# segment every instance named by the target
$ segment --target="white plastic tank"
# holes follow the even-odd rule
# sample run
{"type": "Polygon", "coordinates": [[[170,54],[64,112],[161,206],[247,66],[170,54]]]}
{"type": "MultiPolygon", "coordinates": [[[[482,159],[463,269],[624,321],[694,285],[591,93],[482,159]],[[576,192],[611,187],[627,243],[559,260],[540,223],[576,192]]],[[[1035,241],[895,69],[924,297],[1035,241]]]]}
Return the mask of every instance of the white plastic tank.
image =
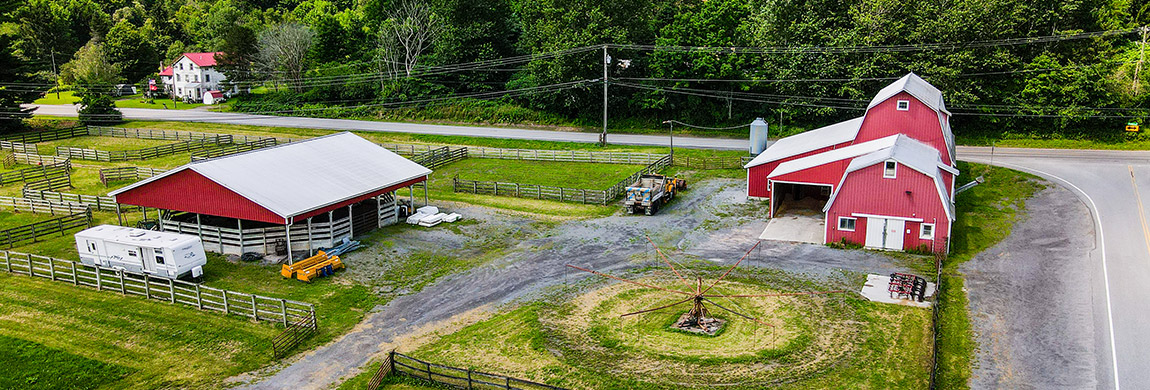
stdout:
{"type": "Polygon", "coordinates": [[[761,153],[766,149],[768,142],[768,125],[763,118],[756,118],[750,125],[750,141],[749,150],[752,155],[757,155],[761,153]]]}

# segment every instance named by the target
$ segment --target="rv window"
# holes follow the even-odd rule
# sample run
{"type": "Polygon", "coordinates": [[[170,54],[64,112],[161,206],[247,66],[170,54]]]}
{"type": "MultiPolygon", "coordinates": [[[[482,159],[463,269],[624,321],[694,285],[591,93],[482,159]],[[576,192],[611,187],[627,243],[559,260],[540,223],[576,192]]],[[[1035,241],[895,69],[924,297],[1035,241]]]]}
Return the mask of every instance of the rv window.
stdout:
{"type": "Polygon", "coordinates": [[[96,246],[95,244],[90,242],[89,245],[90,251],[95,252],[96,250],[96,246]]]}
{"type": "Polygon", "coordinates": [[[133,256],[134,257],[138,256],[136,251],[132,250],[128,250],[127,253],[129,256],[133,256]]]}
{"type": "Polygon", "coordinates": [[[158,255],[155,257],[156,264],[162,265],[165,264],[164,259],[162,256],[158,255]]]}

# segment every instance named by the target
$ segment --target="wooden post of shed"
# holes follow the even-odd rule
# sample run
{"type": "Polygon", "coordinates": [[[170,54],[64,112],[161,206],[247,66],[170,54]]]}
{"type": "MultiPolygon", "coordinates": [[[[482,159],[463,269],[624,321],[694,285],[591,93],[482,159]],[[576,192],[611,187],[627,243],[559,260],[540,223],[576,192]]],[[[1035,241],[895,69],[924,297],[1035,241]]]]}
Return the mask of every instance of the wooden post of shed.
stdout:
{"type": "Polygon", "coordinates": [[[426,206],[429,204],[428,197],[428,186],[425,177],[425,181],[422,182],[424,191],[424,197],[425,199],[424,206],[426,206]]]}
{"type": "Polygon", "coordinates": [[[237,224],[239,236],[240,255],[242,256],[245,252],[244,239],[244,234],[242,224],[242,219],[237,218],[237,224]]]}
{"type": "Polygon", "coordinates": [[[306,221],[307,225],[307,245],[309,257],[314,254],[313,250],[312,239],[312,217],[308,217],[306,221]]]}
{"type": "Polygon", "coordinates": [[[292,250],[291,233],[291,223],[289,222],[286,226],[286,231],[285,236],[286,234],[287,258],[289,265],[293,264],[292,250]]]}
{"type": "Polygon", "coordinates": [[[349,231],[349,238],[354,237],[354,221],[352,217],[352,205],[348,205],[349,217],[348,215],[349,231]]]}
{"type": "Polygon", "coordinates": [[[381,194],[374,197],[376,205],[376,211],[377,211],[376,215],[377,229],[383,227],[382,222],[383,211],[382,209],[381,194]]]}
{"type": "Polygon", "coordinates": [[[329,220],[328,224],[329,240],[330,245],[333,247],[335,246],[335,232],[334,234],[335,227],[334,220],[333,215],[334,217],[334,212],[329,210],[328,214],[329,220]]]}
{"type": "Polygon", "coordinates": [[[198,213],[196,213],[196,218],[197,234],[201,240],[202,241],[203,239],[202,230],[201,215],[198,213]]]}

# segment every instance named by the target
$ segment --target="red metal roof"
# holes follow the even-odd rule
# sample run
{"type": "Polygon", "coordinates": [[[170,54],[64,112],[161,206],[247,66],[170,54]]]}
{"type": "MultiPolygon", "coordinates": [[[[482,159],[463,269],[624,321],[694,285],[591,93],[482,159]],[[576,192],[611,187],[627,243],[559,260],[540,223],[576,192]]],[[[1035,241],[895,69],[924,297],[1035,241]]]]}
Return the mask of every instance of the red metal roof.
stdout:
{"type": "Polygon", "coordinates": [[[174,72],[174,68],[170,66],[165,68],[157,75],[162,76],[172,76],[174,72]]]}
{"type": "Polygon", "coordinates": [[[204,52],[200,53],[183,53],[183,56],[188,58],[194,63],[198,66],[202,67],[215,66],[216,64],[216,60],[215,56],[218,54],[222,54],[222,52],[204,52]]]}
{"type": "Polygon", "coordinates": [[[214,91],[208,91],[207,93],[211,95],[214,98],[220,98],[224,96],[222,92],[217,90],[212,90],[214,91]]]}

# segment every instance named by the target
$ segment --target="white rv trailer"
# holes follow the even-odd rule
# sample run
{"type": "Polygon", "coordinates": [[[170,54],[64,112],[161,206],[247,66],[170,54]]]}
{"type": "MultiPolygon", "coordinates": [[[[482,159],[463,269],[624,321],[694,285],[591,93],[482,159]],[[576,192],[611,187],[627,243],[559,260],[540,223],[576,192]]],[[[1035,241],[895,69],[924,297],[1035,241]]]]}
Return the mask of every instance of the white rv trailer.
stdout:
{"type": "Polygon", "coordinates": [[[109,225],[99,225],[74,234],[81,263],[136,272],[140,272],[159,277],[178,278],[186,276],[199,277],[202,273],[202,266],[206,264],[206,256],[200,239],[196,236],[109,225]]]}

